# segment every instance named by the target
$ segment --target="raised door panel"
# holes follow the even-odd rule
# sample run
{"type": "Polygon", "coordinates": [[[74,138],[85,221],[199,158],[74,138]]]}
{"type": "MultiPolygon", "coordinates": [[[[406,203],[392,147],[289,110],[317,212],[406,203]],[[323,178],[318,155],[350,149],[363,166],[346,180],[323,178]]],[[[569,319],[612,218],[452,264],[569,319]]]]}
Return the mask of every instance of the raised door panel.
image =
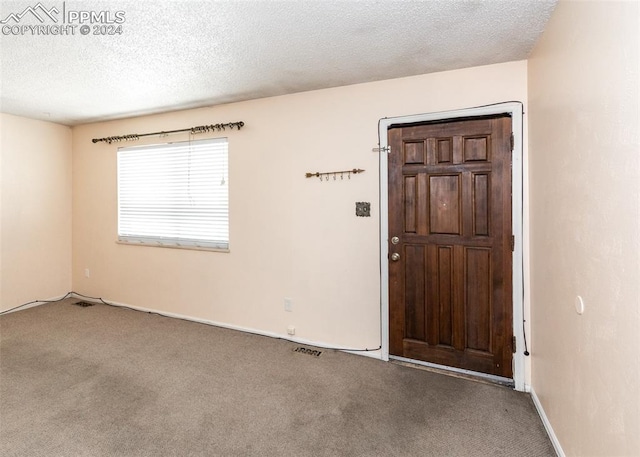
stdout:
{"type": "Polygon", "coordinates": [[[431,234],[462,234],[461,201],[462,194],[461,177],[460,173],[453,175],[429,175],[429,221],[431,234]]]}

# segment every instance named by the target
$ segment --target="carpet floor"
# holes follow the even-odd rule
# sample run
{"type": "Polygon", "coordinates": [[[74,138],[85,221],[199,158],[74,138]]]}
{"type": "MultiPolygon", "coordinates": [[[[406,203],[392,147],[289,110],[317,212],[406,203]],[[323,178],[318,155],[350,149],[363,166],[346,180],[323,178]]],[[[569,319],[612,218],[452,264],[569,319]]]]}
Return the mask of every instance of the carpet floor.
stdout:
{"type": "Polygon", "coordinates": [[[300,344],[104,305],[82,308],[67,300],[0,316],[0,456],[459,456],[552,456],[556,455],[529,395],[508,388],[462,379],[323,348],[320,357],[293,351],[300,344]]]}

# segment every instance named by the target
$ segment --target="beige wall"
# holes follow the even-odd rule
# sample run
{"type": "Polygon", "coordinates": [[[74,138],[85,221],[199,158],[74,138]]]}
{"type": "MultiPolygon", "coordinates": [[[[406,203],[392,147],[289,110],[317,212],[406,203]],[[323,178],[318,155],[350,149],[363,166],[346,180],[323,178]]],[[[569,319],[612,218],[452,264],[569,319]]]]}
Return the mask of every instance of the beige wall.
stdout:
{"type": "MultiPolygon", "coordinates": [[[[73,131],[73,285],[77,291],[114,301],[277,334],[285,334],[287,325],[295,325],[298,338],[354,348],[376,348],[380,344],[378,168],[378,154],[371,151],[377,144],[377,125],[379,118],[469,107],[512,100],[527,101],[526,62],[517,62],[289,95],[207,108],[76,127],[73,131]],[[247,124],[241,131],[228,132],[230,156],[230,253],[223,253],[117,245],[116,160],[117,145],[92,144],[90,139],[120,134],[149,132],[240,120],[247,124]],[[304,177],[305,172],[340,170],[362,167],[366,172],[349,180],[322,182],[304,177]],[[372,218],[355,217],[356,201],[372,202],[372,218]],[[283,297],[292,298],[294,312],[284,312],[283,297]],[[84,269],[89,268],[92,276],[85,278],[84,269]]],[[[187,139],[187,135],[170,137],[175,141],[187,139]]]]}
{"type": "Polygon", "coordinates": [[[5,310],[30,301],[57,297],[71,291],[71,129],[65,126],[8,115],[0,114],[1,167],[0,172],[0,310],[5,310]]]}
{"type": "Polygon", "coordinates": [[[638,68],[639,64],[639,2],[569,2],[561,1],[529,61],[529,78],[532,316],[533,322],[532,383],[565,453],[572,456],[640,456],[640,313],[640,169],[638,68]],[[577,295],[582,295],[586,306],[583,316],[576,313],[574,302],[577,295]]]}

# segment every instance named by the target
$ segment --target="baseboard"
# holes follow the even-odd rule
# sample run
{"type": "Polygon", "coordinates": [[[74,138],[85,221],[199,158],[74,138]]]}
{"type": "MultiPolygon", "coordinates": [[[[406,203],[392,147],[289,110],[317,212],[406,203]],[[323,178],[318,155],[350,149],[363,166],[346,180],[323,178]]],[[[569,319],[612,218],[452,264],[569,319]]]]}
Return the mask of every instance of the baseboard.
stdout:
{"type": "Polygon", "coordinates": [[[40,300],[36,300],[27,304],[21,305],[16,306],[16,307],[5,310],[0,310],[0,314],[9,314],[15,312],[20,311],[39,306],[52,302],[60,301],[65,298],[68,298],[72,296],[70,293],[67,293],[62,295],[55,297],[40,300]]]}
{"type": "Polygon", "coordinates": [[[558,457],[565,457],[565,454],[556,435],[550,422],[539,399],[536,394],[534,389],[530,386],[526,386],[531,395],[533,402],[546,430],[554,448],[558,457]]]}
{"type": "MultiPolygon", "coordinates": [[[[327,349],[339,350],[347,353],[381,359],[381,350],[354,350],[319,341],[315,341],[299,338],[293,338],[288,335],[265,331],[248,327],[239,326],[220,322],[197,318],[190,316],[177,313],[160,311],[153,309],[111,301],[112,300],[104,300],[105,303],[123,308],[128,308],[133,310],[161,315],[166,317],[175,318],[232,330],[289,341],[290,342],[327,349]]],[[[99,299],[88,298],[79,294],[72,294],[73,297],[81,299],[85,301],[96,303],[104,303],[99,299]]]]}

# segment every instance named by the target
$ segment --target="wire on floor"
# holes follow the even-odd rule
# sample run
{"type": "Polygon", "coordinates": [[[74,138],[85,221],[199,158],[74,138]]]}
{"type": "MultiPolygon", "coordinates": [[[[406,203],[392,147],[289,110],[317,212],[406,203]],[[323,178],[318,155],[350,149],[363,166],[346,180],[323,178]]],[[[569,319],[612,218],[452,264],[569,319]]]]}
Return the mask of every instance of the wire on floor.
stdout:
{"type": "MultiPolygon", "coordinates": [[[[164,314],[159,312],[142,310],[124,305],[111,303],[102,298],[89,296],[73,291],[66,293],[62,298],[51,300],[35,300],[4,311],[0,312],[0,316],[20,309],[30,305],[39,304],[60,302],[68,298],[81,298],[91,300],[108,306],[155,315],[163,317],[182,320],[187,322],[201,324],[221,328],[227,328],[222,326],[211,323],[195,321],[185,318],[164,314]]],[[[381,345],[377,348],[350,348],[322,346],[311,343],[304,343],[310,346],[328,350],[333,350],[349,352],[372,352],[382,349],[381,345]]],[[[265,335],[261,333],[245,330],[241,330],[245,333],[249,333],[254,335],[278,339],[298,344],[301,342],[283,337],[265,335]]]]}

